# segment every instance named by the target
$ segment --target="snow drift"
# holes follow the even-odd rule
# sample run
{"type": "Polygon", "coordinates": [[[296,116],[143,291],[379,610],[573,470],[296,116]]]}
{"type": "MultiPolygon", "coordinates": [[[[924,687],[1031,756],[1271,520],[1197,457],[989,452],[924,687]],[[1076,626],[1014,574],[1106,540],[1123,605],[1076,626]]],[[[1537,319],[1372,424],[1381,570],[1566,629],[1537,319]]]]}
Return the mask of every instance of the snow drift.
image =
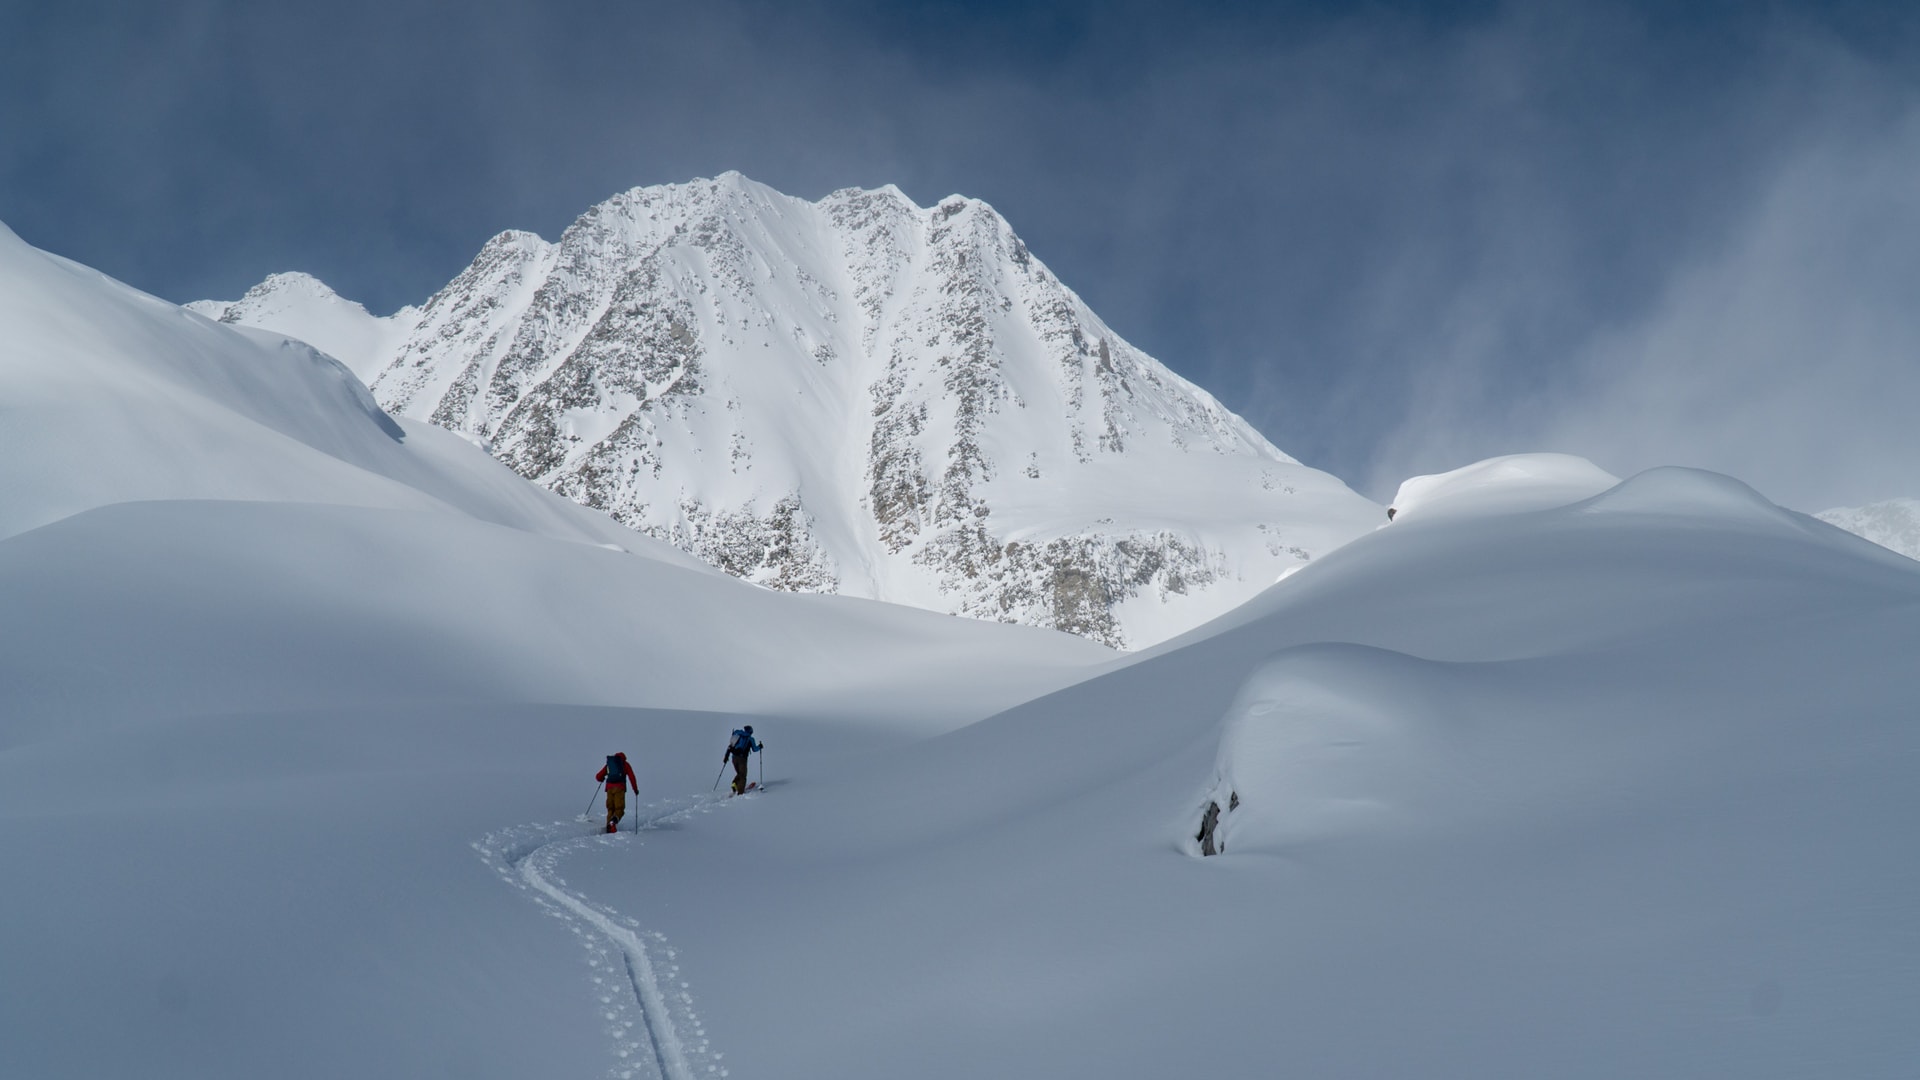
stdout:
{"type": "Polygon", "coordinates": [[[1441,514],[1484,514],[1545,509],[1591,497],[1616,485],[1620,481],[1583,458],[1563,454],[1535,453],[1496,457],[1441,474],[1410,478],[1401,484],[1390,508],[1395,522],[1441,514]]]}
{"type": "MultiPolygon", "coordinates": [[[[1920,879],[1886,839],[1920,811],[1912,779],[1920,676],[1907,659],[1920,636],[1920,576],[1910,562],[1763,500],[1727,477],[1658,469],[1597,498],[1540,512],[1447,515],[1379,531],[1310,566],[1239,613],[1117,670],[933,741],[902,777],[831,771],[761,813],[715,821],[706,831],[781,875],[778,898],[747,894],[708,904],[702,918],[759,928],[750,953],[767,977],[703,992],[714,1017],[753,1016],[752,1029],[714,1022],[737,1067],[868,1076],[1093,1073],[1112,1075],[1592,1076],[1800,1075],[1901,1076],[1920,1048],[1903,1020],[1920,966],[1904,896],[1920,879]],[[1224,855],[1199,859],[1199,825],[1216,801],[1224,855]],[[904,953],[937,977],[893,977],[887,959],[904,953]],[[872,806],[912,805],[912,814],[861,816],[872,806]]],[[[654,923],[721,969],[749,955],[693,920],[662,914],[654,923]]],[[[700,856],[660,844],[644,872],[696,881],[700,856]]],[[[641,871],[609,863],[595,870],[616,891],[641,871]]]]}

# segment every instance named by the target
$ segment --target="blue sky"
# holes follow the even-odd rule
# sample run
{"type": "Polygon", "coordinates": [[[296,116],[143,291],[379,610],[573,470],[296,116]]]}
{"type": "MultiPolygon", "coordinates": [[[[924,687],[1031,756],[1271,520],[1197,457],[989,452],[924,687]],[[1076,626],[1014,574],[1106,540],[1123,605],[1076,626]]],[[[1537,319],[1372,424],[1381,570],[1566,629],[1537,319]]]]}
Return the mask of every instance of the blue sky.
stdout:
{"type": "Polygon", "coordinates": [[[175,301],[233,297],[273,270],[305,269],[380,312],[427,297],[502,228],[529,228],[553,238],[582,210],[620,189],[736,170],[797,196],[892,182],[926,205],[954,191],[991,201],[1042,257],[1123,335],[1224,399],[1289,452],[1384,500],[1403,477],[1523,449],[1582,453],[1618,474],[1669,462],[1724,470],[1803,510],[1920,493],[1920,22],[1901,5],[1302,4],[609,2],[497,3],[0,3],[0,219],[32,242],[175,301]]]}

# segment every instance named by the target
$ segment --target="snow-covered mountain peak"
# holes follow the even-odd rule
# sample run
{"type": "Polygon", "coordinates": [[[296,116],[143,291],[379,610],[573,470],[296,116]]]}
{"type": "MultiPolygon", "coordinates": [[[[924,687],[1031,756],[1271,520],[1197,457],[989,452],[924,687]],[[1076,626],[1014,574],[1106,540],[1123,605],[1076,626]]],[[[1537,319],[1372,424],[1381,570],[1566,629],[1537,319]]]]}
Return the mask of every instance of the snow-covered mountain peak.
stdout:
{"type": "Polygon", "coordinates": [[[251,289],[242,298],[241,303],[259,303],[292,294],[298,294],[329,302],[336,302],[364,311],[364,306],[339,296],[335,291],[315,277],[303,272],[282,272],[273,274],[251,289]]]}
{"type": "Polygon", "coordinates": [[[393,349],[413,330],[419,310],[409,306],[388,317],[374,317],[362,304],[345,298],[317,278],[302,272],[283,272],[270,275],[235,301],[197,301],[184,305],[187,309],[224,324],[265,328],[300,339],[345,363],[364,382],[389,359],[393,349]]]}
{"type": "Polygon", "coordinates": [[[956,194],[921,208],[896,187],[842,189],[812,203],[727,172],[712,179],[629,189],[587,210],[553,244],[519,231],[494,237],[467,269],[420,307],[384,362],[357,366],[385,408],[462,432],[525,476],[746,578],[779,589],[849,593],[975,616],[1059,628],[1118,646],[1152,643],[1231,608],[1287,570],[1371,527],[1380,511],[1333,478],[1300,465],[1199,389],[1125,342],[1039,261],[991,205],[956,194]]]}
{"type": "Polygon", "coordinates": [[[1920,499],[1894,498],[1859,507],[1831,509],[1814,515],[1820,519],[1910,558],[1920,560],[1920,499]]]}

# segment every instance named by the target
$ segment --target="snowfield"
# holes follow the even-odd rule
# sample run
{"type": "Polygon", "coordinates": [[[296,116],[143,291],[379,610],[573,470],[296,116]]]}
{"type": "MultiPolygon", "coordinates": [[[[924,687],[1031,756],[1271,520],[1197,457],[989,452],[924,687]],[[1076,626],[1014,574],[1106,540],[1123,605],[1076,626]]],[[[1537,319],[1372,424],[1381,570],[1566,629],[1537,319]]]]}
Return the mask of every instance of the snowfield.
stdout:
{"type": "Polygon", "coordinates": [[[524,483],[456,436],[386,418],[347,371],[311,349],[211,324],[0,234],[0,849],[0,1076],[829,1077],[1910,1077],[1920,1056],[1920,868],[1904,844],[1919,818],[1920,564],[1765,500],[1734,478],[1661,468],[1616,483],[1578,459],[1527,455],[1412,484],[1406,514],[1309,564],[1230,613],[1138,654],[1120,655],[1063,634],[750,586],[524,483]],[[616,749],[632,757],[642,786],[620,835],[596,832],[593,772],[616,749]],[[731,800],[713,792],[728,731],[746,720],[764,740],[764,791],[731,800]]]}

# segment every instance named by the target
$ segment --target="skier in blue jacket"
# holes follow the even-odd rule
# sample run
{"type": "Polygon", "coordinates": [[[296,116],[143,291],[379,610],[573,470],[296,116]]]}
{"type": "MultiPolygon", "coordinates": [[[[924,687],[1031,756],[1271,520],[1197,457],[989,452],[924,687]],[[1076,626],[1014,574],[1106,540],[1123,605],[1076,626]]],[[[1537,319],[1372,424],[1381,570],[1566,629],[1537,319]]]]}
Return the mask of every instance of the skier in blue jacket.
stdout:
{"type": "Polygon", "coordinates": [[[748,763],[750,754],[762,750],[765,745],[754,738],[752,725],[747,725],[742,728],[734,730],[723,759],[732,763],[735,770],[735,777],[731,787],[731,793],[736,795],[744,792],[747,788],[748,763]]]}

